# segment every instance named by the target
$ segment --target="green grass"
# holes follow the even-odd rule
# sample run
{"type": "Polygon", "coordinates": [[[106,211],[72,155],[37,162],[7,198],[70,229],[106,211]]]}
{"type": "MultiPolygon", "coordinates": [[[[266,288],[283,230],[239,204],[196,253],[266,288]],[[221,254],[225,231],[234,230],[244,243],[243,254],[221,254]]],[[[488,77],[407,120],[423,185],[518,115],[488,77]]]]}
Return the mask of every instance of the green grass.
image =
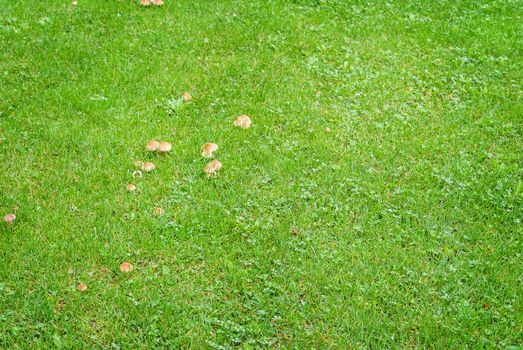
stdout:
{"type": "Polygon", "coordinates": [[[520,0],[371,2],[338,0],[210,1],[166,0],[164,8],[142,8],[131,0],[80,0],[76,8],[68,1],[0,1],[0,215],[16,211],[17,219],[13,225],[0,224],[0,348],[107,348],[118,349],[167,348],[251,349],[516,348],[523,345],[523,4],[520,0]],[[206,179],[200,149],[204,142],[216,142],[223,167],[218,177],[206,179]],[[138,191],[129,194],[125,189],[137,160],[153,160],[158,169],[137,181],[138,191]],[[146,153],[145,144],[149,139],[171,140],[174,150],[164,158],[146,153]],[[250,114],[254,125],[245,131],[231,124],[241,114],[250,114]],[[121,275],[118,266],[128,260],[136,267],[130,275],[121,275]],[[191,103],[177,103],[184,90],[194,95],[191,103]],[[165,208],[165,216],[152,216],[154,206],[165,208]],[[89,285],[86,294],[75,290],[80,281],[89,285]]]}

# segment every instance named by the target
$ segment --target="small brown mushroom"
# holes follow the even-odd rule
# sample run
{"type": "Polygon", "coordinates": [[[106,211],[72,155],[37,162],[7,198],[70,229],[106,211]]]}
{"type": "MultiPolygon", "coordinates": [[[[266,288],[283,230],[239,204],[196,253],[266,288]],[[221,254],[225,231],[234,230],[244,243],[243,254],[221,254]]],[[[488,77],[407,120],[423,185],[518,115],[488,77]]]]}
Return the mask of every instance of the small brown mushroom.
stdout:
{"type": "Polygon", "coordinates": [[[171,151],[172,147],[172,145],[168,142],[161,142],[159,145],[158,150],[159,152],[164,153],[171,151]]]}
{"type": "Polygon", "coordinates": [[[16,218],[16,215],[12,213],[8,213],[10,214],[6,214],[3,219],[7,224],[12,224],[16,218]]]}
{"type": "Polygon", "coordinates": [[[78,283],[77,290],[83,293],[87,291],[88,288],[86,284],[84,283],[80,283],[79,285],[78,283]]]}
{"type": "Polygon", "coordinates": [[[164,214],[165,213],[164,209],[163,209],[160,207],[155,207],[153,210],[153,214],[156,216],[160,216],[164,214]]]}
{"type": "Polygon", "coordinates": [[[136,185],[135,185],[131,183],[126,186],[127,191],[131,192],[136,190],[136,185]]]}
{"type": "Polygon", "coordinates": [[[191,94],[188,92],[184,92],[182,96],[183,101],[185,102],[189,102],[192,98],[191,94]]]}
{"type": "Polygon", "coordinates": [[[148,142],[146,146],[147,151],[153,152],[158,150],[160,143],[159,142],[155,140],[152,140],[148,142]]]}
{"type": "Polygon", "coordinates": [[[142,6],[147,6],[151,5],[151,1],[149,0],[141,0],[140,3],[142,6]]]}
{"type": "Polygon", "coordinates": [[[250,127],[252,122],[251,121],[250,117],[246,115],[241,115],[241,116],[237,118],[234,122],[234,125],[239,127],[243,129],[246,129],[250,127]]]}
{"type": "Polygon", "coordinates": [[[163,6],[163,0],[152,0],[153,5],[158,6],[163,6]]]}
{"type": "Polygon", "coordinates": [[[120,266],[120,271],[123,273],[129,273],[133,271],[133,265],[128,262],[123,262],[120,266]]]}
{"type": "Polygon", "coordinates": [[[146,172],[150,172],[154,170],[155,169],[155,165],[151,162],[144,162],[142,166],[142,170],[144,170],[146,172]]]}
{"type": "Polygon", "coordinates": [[[222,163],[217,160],[213,160],[206,166],[204,170],[207,175],[207,177],[211,177],[209,176],[216,174],[216,172],[222,168],[222,163]]]}
{"type": "Polygon", "coordinates": [[[207,143],[203,145],[202,150],[202,156],[208,158],[212,158],[213,156],[213,151],[214,153],[217,149],[218,151],[218,145],[213,143],[207,143]]]}

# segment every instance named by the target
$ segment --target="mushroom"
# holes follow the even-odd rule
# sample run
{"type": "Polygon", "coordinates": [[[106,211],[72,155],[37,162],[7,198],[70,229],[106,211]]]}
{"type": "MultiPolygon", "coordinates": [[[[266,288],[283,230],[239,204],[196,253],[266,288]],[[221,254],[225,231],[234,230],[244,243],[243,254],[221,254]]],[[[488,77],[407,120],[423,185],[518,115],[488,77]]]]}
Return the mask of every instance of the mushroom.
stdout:
{"type": "Polygon", "coordinates": [[[16,218],[16,215],[12,213],[8,213],[10,214],[6,214],[3,219],[7,224],[9,224],[13,223],[16,218]]]}
{"type": "Polygon", "coordinates": [[[150,172],[154,170],[155,169],[155,165],[151,162],[144,162],[142,166],[142,170],[144,170],[146,172],[150,172]]]}
{"type": "Polygon", "coordinates": [[[164,153],[171,151],[172,147],[172,145],[168,142],[161,142],[159,145],[158,150],[159,152],[164,153]]]}
{"type": "Polygon", "coordinates": [[[216,172],[222,168],[222,163],[217,160],[213,160],[206,166],[204,170],[207,175],[207,177],[209,177],[214,174],[216,174],[216,172]]]}
{"type": "Polygon", "coordinates": [[[151,3],[151,1],[149,0],[141,0],[140,2],[142,6],[149,6],[151,3]]]}
{"type": "Polygon", "coordinates": [[[162,6],[163,4],[163,0],[152,0],[153,5],[158,6],[162,6]]]}
{"type": "Polygon", "coordinates": [[[135,178],[141,178],[143,175],[141,171],[139,170],[135,170],[137,171],[134,171],[132,175],[134,179],[135,178]]]}
{"type": "Polygon", "coordinates": [[[153,152],[158,150],[160,143],[159,142],[155,140],[152,140],[148,142],[146,146],[147,151],[153,152]]]}
{"type": "Polygon", "coordinates": [[[153,210],[153,214],[156,216],[160,216],[164,214],[165,213],[164,209],[163,209],[160,207],[155,207],[153,210]]]}
{"type": "Polygon", "coordinates": [[[183,101],[185,102],[189,102],[192,98],[192,97],[189,92],[184,92],[182,96],[183,101]]]}
{"type": "Polygon", "coordinates": [[[133,265],[128,262],[123,262],[120,266],[120,271],[123,273],[129,273],[133,271],[133,265]]]}
{"type": "Polygon", "coordinates": [[[328,127],[326,127],[325,130],[326,133],[330,133],[331,131],[332,130],[328,127]]]}
{"type": "Polygon", "coordinates": [[[234,125],[239,127],[243,129],[245,129],[249,128],[252,122],[251,121],[250,117],[246,115],[241,115],[241,116],[237,118],[234,122],[234,125]]]}
{"type": "Polygon", "coordinates": [[[77,0],[73,0],[72,3],[73,6],[77,6],[78,5],[78,1],[77,0]]]}
{"type": "Polygon", "coordinates": [[[136,185],[135,185],[131,183],[126,186],[127,191],[131,192],[136,190],[136,185]]]}
{"type": "Polygon", "coordinates": [[[213,151],[214,153],[217,149],[218,151],[218,145],[213,143],[207,143],[203,145],[202,150],[202,156],[208,158],[212,158],[213,156],[213,151]]]}
{"type": "Polygon", "coordinates": [[[86,284],[84,283],[80,283],[79,285],[78,283],[77,290],[83,293],[87,291],[88,288],[86,284]]]}
{"type": "Polygon", "coordinates": [[[134,164],[136,168],[141,168],[143,166],[143,162],[139,160],[136,160],[134,164]]]}

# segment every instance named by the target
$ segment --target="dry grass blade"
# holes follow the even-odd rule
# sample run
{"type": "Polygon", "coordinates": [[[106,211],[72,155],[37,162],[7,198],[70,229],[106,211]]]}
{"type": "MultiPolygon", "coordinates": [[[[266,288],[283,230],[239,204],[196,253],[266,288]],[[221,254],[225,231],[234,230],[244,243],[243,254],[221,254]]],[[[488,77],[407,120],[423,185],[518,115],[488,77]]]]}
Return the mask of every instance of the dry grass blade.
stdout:
{"type": "Polygon", "coordinates": [[[165,211],[165,210],[160,207],[155,207],[153,210],[153,215],[158,216],[164,215],[165,211]]]}

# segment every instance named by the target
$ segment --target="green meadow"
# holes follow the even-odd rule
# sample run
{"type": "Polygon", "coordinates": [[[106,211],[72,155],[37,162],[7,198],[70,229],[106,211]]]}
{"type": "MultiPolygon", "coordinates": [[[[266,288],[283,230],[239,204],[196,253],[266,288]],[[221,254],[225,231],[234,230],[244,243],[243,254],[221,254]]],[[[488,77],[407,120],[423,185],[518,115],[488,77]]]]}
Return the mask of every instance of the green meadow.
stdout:
{"type": "Polygon", "coordinates": [[[164,7],[144,7],[132,0],[24,1],[0,0],[0,215],[16,214],[14,222],[0,222],[0,349],[523,349],[523,2],[519,0],[443,0],[435,1],[283,0],[164,0],[164,7]],[[218,144],[214,157],[223,167],[208,178],[203,170],[211,160],[201,156],[203,143],[218,144]],[[148,140],[169,141],[173,149],[163,155],[145,150],[148,140]],[[138,176],[135,161],[152,162],[156,169],[138,176]],[[249,115],[253,124],[245,130],[232,124],[241,115],[249,115]],[[129,274],[119,271],[123,261],[132,264],[129,274]],[[181,98],[186,91],[193,97],[189,102],[181,98]],[[136,191],[125,189],[132,182],[136,191]]]}

